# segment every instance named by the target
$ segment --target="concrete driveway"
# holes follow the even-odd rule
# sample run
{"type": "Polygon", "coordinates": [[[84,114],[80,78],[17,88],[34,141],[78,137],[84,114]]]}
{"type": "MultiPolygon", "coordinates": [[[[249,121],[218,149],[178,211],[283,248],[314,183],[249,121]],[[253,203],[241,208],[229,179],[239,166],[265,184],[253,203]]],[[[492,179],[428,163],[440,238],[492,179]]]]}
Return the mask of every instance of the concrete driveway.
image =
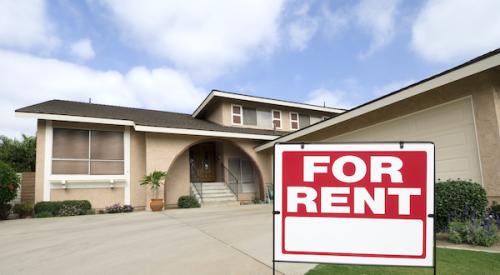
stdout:
{"type": "MultiPolygon", "coordinates": [[[[168,210],[160,213],[144,212],[56,218],[16,220],[0,222],[0,274],[171,274],[272,274],[272,221],[270,205],[251,205],[213,208],[168,210]]],[[[301,264],[277,263],[278,274],[303,274],[314,265],[301,264]]]]}

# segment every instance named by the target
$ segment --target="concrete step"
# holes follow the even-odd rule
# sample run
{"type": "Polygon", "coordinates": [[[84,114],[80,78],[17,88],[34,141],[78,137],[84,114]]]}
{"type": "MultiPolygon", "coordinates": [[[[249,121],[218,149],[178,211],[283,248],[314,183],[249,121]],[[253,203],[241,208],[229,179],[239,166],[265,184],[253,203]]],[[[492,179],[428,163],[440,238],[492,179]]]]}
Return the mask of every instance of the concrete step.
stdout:
{"type": "Polygon", "coordinates": [[[232,194],[223,193],[219,193],[221,194],[203,194],[203,199],[208,198],[221,198],[236,199],[235,195],[231,193],[232,194]]]}
{"type": "Polygon", "coordinates": [[[236,206],[241,204],[237,201],[220,201],[218,202],[204,202],[202,203],[202,207],[214,207],[231,206],[236,206]]]}
{"type": "Polygon", "coordinates": [[[207,190],[203,189],[202,193],[204,194],[208,194],[225,193],[231,193],[232,195],[232,191],[228,188],[223,188],[225,189],[211,189],[207,190]]]}
{"type": "Polygon", "coordinates": [[[204,203],[211,202],[229,202],[233,201],[235,202],[237,201],[235,197],[204,197],[202,202],[204,203]]]}

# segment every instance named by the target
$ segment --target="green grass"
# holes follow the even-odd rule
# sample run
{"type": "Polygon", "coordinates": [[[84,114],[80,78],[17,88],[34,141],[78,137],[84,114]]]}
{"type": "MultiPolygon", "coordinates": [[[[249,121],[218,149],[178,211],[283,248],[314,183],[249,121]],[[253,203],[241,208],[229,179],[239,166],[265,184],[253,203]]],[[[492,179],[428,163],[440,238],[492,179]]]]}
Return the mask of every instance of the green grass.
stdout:
{"type": "MultiPolygon", "coordinates": [[[[449,249],[437,248],[437,274],[442,275],[500,275],[500,253],[491,253],[449,249]]],[[[306,274],[309,275],[315,275],[338,274],[347,275],[352,274],[375,275],[416,275],[433,274],[432,268],[389,267],[369,266],[339,265],[331,264],[320,264],[306,274]]]]}

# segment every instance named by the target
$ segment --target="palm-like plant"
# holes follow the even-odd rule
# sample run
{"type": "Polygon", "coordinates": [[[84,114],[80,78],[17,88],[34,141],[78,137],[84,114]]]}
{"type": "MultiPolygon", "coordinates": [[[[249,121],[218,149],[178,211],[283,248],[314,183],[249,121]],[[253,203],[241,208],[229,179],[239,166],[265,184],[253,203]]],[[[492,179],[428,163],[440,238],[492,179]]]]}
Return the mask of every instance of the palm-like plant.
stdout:
{"type": "Polygon", "coordinates": [[[156,200],[158,197],[158,189],[160,188],[161,184],[164,184],[164,180],[167,174],[167,173],[163,171],[155,170],[148,175],[144,176],[140,184],[141,185],[150,185],[153,192],[153,196],[156,200]]]}

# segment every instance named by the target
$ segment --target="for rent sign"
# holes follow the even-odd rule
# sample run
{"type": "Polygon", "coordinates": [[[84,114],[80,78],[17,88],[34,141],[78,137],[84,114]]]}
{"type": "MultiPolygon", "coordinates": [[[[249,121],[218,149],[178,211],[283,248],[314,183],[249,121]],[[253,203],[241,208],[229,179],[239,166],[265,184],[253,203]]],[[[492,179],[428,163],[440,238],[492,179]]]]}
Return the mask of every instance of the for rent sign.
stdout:
{"type": "Polygon", "coordinates": [[[275,261],[322,262],[360,264],[423,266],[433,266],[433,236],[434,145],[430,143],[374,143],[370,144],[276,144],[275,149],[275,223],[274,227],[275,241],[275,261]]]}

